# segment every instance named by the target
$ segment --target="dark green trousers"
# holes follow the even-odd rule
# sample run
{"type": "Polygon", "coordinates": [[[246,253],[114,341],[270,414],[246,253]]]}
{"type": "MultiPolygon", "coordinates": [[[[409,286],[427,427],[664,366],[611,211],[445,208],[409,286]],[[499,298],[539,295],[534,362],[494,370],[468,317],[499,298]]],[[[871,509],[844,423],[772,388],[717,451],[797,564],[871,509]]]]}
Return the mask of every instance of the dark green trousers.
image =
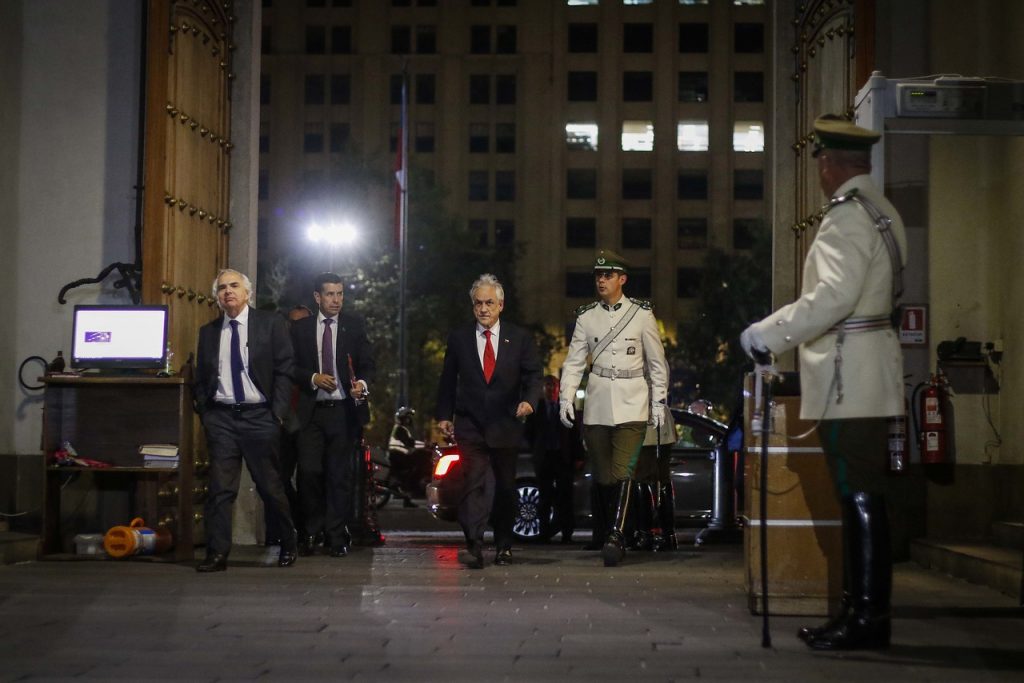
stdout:
{"type": "Polygon", "coordinates": [[[613,426],[597,425],[584,425],[584,433],[592,475],[599,484],[609,485],[632,478],[637,465],[643,440],[647,429],[646,422],[632,422],[613,426]]]}
{"type": "Polygon", "coordinates": [[[887,486],[888,446],[888,417],[883,417],[831,420],[822,420],[818,427],[818,432],[834,484],[840,497],[859,492],[885,494],[887,486]]]}

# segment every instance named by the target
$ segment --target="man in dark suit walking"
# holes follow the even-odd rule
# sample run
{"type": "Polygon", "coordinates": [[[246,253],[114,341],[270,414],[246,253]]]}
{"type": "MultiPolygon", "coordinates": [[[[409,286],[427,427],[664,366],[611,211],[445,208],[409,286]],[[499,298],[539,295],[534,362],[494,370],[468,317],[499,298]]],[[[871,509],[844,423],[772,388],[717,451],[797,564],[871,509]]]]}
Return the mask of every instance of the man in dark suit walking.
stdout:
{"type": "Polygon", "coordinates": [[[470,568],[483,569],[483,536],[492,508],[496,551],[495,564],[510,565],[515,496],[515,475],[517,452],[522,440],[525,418],[534,412],[542,394],[541,365],[534,339],[529,332],[512,324],[498,322],[504,303],[504,288],[493,275],[483,274],[473,283],[470,293],[476,323],[458,329],[449,334],[439,387],[436,414],[440,429],[449,437],[455,436],[463,458],[464,489],[457,516],[466,538],[466,549],[459,552],[459,561],[470,568]]]}
{"type": "Polygon", "coordinates": [[[318,307],[317,315],[294,323],[292,339],[296,354],[294,378],[299,390],[297,413],[300,425],[298,444],[299,457],[298,468],[299,497],[303,512],[304,527],[299,551],[305,555],[314,553],[321,542],[332,557],[343,557],[348,554],[351,538],[348,528],[354,509],[355,445],[360,439],[369,391],[367,382],[372,382],[375,367],[363,320],[343,312],[344,284],[336,273],[323,273],[315,278],[313,295],[318,307]]]}
{"type": "Polygon", "coordinates": [[[238,492],[242,460],[246,462],[258,492],[265,504],[281,522],[281,543],[278,566],[291,566],[296,560],[296,537],[290,509],[276,465],[277,450],[280,446],[280,428],[289,408],[293,354],[285,320],[279,314],[249,308],[252,289],[249,279],[238,271],[227,269],[219,273],[213,284],[213,294],[223,312],[221,317],[203,326],[199,333],[194,399],[206,433],[210,461],[209,492],[205,507],[207,557],[196,569],[200,572],[226,571],[231,544],[232,507],[238,492]]]}

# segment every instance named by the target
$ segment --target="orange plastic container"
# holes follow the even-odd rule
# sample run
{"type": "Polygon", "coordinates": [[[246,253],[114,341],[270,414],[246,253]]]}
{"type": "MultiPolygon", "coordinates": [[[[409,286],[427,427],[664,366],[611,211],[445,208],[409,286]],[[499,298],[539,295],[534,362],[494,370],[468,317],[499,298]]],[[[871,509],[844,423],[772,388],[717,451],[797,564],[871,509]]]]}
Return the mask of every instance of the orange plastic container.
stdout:
{"type": "Polygon", "coordinates": [[[143,518],[134,518],[128,526],[114,526],[104,535],[103,546],[109,556],[116,558],[121,558],[133,555],[151,555],[164,552],[173,547],[173,538],[169,530],[161,527],[156,530],[146,527],[143,518]]]}

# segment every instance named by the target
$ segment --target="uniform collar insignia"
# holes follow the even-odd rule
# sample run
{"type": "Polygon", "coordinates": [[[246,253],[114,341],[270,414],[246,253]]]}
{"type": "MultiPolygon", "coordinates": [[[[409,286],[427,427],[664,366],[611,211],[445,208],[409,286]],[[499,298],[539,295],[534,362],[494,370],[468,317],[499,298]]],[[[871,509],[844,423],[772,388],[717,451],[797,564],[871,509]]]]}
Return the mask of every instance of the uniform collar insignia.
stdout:
{"type": "Polygon", "coordinates": [[[604,303],[601,304],[602,308],[603,308],[607,311],[618,311],[622,305],[621,301],[611,306],[604,303]]]}

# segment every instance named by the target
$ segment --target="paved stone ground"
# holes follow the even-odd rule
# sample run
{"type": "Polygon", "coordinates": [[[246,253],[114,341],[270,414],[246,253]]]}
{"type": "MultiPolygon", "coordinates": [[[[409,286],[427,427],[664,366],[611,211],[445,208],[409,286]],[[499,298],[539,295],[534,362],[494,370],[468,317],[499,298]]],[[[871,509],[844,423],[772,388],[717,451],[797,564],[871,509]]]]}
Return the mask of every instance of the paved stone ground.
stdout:
{"type": "Polygon", "coordinates": [[[1024,618],[1012,598],[907,564],[896,568],[894,644],[890,651],[832,654],[810,652],[793,634],[804,618],[773,618],[773,648],[760,647],[761,619],[748,614],[743,586],[740,545],[722,545],[658,555],[633,554],[621,568],[603,569],[597,554],[559,545],[516,547],[516,564],[506,568],[488,565],[482,572],[463,569],[456,563],[457,535],[415,531],[392,534],[382,549],[358,549],[346,559],[312,556],[287,569],[266,566],[276,555],[258,547],[236,547],[227,573],[200,576],[189,566],[143,561],[47,561],[0,567],[0,681],[86,679],[219,681],[265,679],[292,680],[466,681],[647,680],[808,681],[1024,681],[1024,618]]]}

